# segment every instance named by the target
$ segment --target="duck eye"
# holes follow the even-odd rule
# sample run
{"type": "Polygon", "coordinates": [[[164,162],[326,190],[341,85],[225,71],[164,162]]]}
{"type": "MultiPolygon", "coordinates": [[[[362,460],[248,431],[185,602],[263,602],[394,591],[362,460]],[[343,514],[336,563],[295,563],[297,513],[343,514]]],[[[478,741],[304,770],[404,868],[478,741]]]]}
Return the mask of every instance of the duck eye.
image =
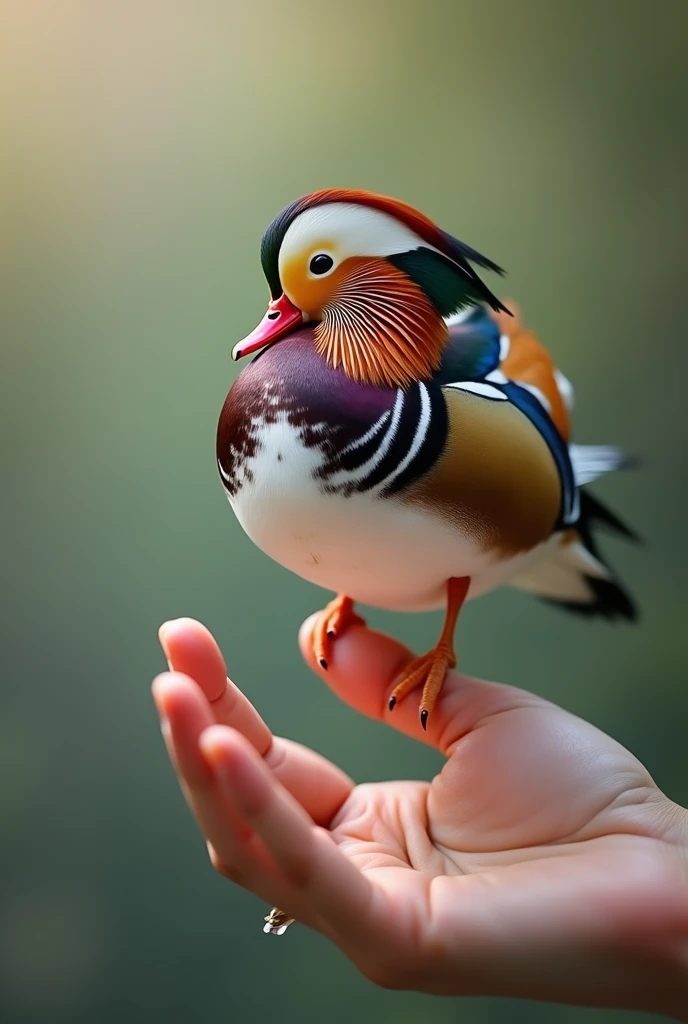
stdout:
{"type": "Polygon", "coordinates": [[[331,270],[334,264],[332,257],[324,253],[320,253],[312,257],[309,266],[310,272],[316,275],[322,275],[331,270]]]}

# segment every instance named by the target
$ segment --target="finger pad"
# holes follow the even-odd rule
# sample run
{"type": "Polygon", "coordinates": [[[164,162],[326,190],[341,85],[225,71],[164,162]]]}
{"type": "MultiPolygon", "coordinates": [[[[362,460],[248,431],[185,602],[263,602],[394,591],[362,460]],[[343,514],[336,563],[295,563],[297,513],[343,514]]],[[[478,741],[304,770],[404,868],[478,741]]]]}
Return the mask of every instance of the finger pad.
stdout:
{"type": "Polygon", "coordinates": [[[195,680],[210,701],[216,700],[223,694],[226,684],[227,673],[223,657],[216,642],[208,630],[200,623],[191,619],[180,619],[164,625],[161,631],[161,642],[172,667],[195,680]]]}

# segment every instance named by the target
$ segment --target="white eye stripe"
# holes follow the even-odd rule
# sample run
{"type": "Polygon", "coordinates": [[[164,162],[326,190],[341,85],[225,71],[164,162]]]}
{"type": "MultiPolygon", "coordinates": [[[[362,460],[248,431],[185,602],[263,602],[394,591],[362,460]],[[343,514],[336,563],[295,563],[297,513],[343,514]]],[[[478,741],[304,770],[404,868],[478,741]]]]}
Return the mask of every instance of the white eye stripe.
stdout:
{"type": "Polygon", "coordinates": [[[285,234],[280,250],[278,263],[280,272],[285,264],[297,259],[303,259],[322,252],[332,256],[336,263],[355,256],[384,257],[416,249],[421,246],[437,250],[399,220],[379,210],[348,203],[330,203],[308,209],[295,218],[285,234]]]}

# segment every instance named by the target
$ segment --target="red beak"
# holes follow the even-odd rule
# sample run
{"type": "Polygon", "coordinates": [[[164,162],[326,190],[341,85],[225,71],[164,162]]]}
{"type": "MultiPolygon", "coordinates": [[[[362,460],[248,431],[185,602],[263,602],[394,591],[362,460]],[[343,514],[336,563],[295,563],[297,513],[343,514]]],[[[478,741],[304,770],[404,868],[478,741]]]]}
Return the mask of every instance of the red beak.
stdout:
{"type": "Polygon", "coordinates": [[[281,338],[304,320],[302,312],[283,293],[278,299],[270,301],[267,312],[264,317],[255,329],[235,346],[232,352],[232,359],[237,360],[281,338]]]}

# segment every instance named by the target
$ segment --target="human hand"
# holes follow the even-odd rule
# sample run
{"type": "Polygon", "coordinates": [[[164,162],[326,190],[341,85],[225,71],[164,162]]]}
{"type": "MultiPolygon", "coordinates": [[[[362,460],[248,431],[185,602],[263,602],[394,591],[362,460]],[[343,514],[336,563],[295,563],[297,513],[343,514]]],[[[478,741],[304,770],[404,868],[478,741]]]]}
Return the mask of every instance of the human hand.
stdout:
{"type": "MultiPolygon", "coordinates": [[[[184,793],[208,844],[212,863],[222,874],[334,941],[365,975],[381,985],[449,995],[495,995],[653,1011],[688,1022],[688,815],[659,791],[642,765],[624,748],[591,725],[527,692],[450,673],[424,733],[412,699],[388,712],[388,696],[410,653],[391,639],[356,625],[338,640],[328,672],[311,665],[340,698],[358,710],[438,748],[448,760],[432,782],[405,781],[358,785],[314,751],[273,735],[245,696],[228,679],[220,651],[205,627],[189,619],[166,623],[160,634],[171,671],[155,679],[154,694],[168,747],[184,793]]],[[[301,630],[301,648],[309,660],[311,619],[301,630]]]]}

